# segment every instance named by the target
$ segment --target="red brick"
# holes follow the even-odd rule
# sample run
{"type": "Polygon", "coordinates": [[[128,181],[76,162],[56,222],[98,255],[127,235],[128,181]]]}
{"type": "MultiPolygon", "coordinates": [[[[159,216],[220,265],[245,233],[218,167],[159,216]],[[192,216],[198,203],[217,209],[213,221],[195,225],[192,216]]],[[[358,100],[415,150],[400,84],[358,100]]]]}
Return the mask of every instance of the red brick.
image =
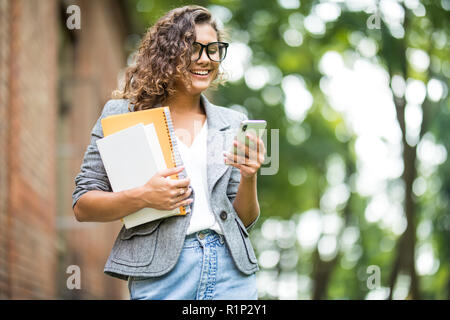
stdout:
{"type": "Polygon", "coordinates": [[[64,17],[60,17],[60,7],[66,1],[48,0],[44,1],[28,0],[0,0],[0,150],[5,151],[0,153],[0,299],[34,299],[79,298],[84,299],[129,298],[124,294],[126,283],[103,274],[103,267],[114,239],[120,227],[120,223],[100,224],[84,224],[74,221],[71,203],[71,196],[74,186],[74,178],[80,168],[82,158],[89,140],[89,134],[103,106],[116,86],[118,72],[123,68],[126,60],[123,54],[123,27],[117,14],[115,1],[79,1],[82,17],[82,30],[70,31],[65,30],[64,17]],[[66,285],[66,268],[73,263],[81,267],[82,290],[67,290],[66,285]],[[60,114],[60,82],[69,83],[66,88],[74,94],[67,99],[70,107],[67,113],[60,114]],[[58,43],[60,36],[72,32],[77,39],[77,45],[63,47],[58,43]],[[57,228],[59,220],[70,218],[73,222],[70,228],[57,228]],[[75,57],[61,64],[59,57],[63,52],[75,57]]]}

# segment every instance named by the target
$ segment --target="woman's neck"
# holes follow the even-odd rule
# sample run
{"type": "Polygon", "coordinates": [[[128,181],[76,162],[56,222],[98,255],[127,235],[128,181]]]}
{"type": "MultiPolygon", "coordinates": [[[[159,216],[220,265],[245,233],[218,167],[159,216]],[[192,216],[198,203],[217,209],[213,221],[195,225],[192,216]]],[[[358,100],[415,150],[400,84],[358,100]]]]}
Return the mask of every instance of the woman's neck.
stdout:
{"type": "Polygon", "coordinates": [[[178,93],[174,95],[167,98],[164,104],[170,106],[171,113],[180,114],[194,114],[203,113],[201,109],[200,102],[200,94],[196,95],[191,95],[178,93]]]}

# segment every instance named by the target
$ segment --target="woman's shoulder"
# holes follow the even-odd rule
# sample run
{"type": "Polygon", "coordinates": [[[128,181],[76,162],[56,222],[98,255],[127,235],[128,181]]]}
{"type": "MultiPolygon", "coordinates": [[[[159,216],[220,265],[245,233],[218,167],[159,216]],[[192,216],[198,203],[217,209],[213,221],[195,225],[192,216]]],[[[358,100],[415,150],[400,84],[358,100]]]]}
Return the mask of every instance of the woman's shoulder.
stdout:
{"type": "Polygon", "coordinates": [[[120,114],[124,113],[129,112],[128,108],[129,104],[129,100],[127,99],[110,99],[104,105],[102,113],[103,117],[110,116],[108,115],[120,114]]]}

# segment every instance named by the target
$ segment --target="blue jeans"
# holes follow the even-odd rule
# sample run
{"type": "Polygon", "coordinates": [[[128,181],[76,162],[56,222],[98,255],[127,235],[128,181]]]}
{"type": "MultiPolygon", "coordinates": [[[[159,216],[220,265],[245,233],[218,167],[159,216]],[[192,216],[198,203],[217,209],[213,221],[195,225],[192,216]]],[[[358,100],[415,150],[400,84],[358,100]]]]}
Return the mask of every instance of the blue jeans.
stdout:
{"type": "Polygon", "coordinates": [[[168,273],[162,276],[149,278],[129,277],[128,286],[131,299],[162,300],[210,300],[214,299],[221,300],[257,300],[256,274],[248,276],[237,269],[226,244],[223,236],[209,229],[187,235],[177,265],[168,273]]]}

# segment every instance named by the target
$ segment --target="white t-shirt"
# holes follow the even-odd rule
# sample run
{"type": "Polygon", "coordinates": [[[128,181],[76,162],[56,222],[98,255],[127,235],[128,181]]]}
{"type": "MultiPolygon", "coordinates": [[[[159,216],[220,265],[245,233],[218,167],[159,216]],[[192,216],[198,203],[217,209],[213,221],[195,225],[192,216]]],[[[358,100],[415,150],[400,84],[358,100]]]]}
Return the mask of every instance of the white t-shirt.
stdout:
{"type": "Polygon", "coordinates": [[[176,137],[178,143],[180,155],[183,161],[187,174],[190,179],[190,183],[195,193],[195,198],[193,205],[192,216],[186,234],[189,234],[206,229],[212,229],[218,233],[223,234],[219,224],[217,222],[210,206],[210,200],[208,192],[207,177],[207,121],[205,121],[202,128],[196,135],[190,147],[189,147],[176,137]]]}

